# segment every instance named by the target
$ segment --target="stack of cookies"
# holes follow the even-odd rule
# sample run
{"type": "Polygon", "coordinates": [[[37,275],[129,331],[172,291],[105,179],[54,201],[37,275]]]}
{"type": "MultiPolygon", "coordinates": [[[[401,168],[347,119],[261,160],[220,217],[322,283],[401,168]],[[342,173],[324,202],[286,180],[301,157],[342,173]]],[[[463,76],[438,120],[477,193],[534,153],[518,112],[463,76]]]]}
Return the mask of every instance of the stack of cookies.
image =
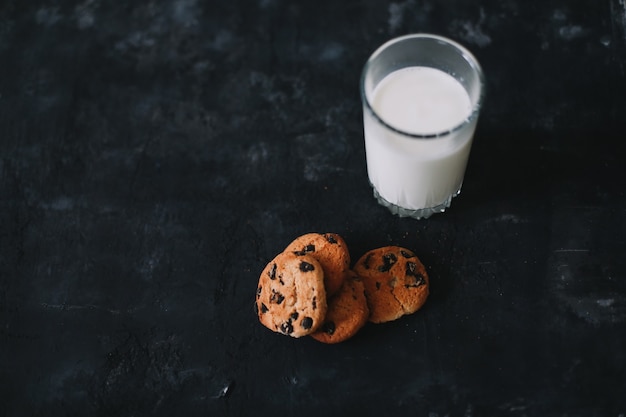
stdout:
{"type": "Polygon", "coordinates": [[[416,312],[425,302],[429,293],[429,281],[425,268],[415,254],[409,250],[398,246],[388,246],[368,251],[350,268],[350,254],[344,239],[336,233],[309,233],[295,239],[265,267],[260,276],[256,296],[255,308],[259,321],[270,330],[297,338],[309,335],[322,343],[336,343],[344,341],[355,335],[367,322],[382,323],[398,319],[404,315],[416,312]]]}

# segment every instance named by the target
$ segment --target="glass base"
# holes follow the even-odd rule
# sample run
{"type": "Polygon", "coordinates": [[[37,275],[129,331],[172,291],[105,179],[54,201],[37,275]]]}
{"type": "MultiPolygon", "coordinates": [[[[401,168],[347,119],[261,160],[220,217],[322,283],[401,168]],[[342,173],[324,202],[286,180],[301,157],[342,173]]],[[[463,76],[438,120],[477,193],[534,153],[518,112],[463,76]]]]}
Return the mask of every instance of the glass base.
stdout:
{"type": "Polygon", "coordinates": [[[417,209],[407,209],[394,204],[388,201],[380,195],[373,186],[373,194],[379,204],[388,208],[390,212],[401,217],[409,217],[417,219],[427,219],[432,215],[438,213],[443,213],[450,205],[453,198],[460,194],[460,189],[454,194],[450,196],[442,203],[433,207],[417,209]]]}

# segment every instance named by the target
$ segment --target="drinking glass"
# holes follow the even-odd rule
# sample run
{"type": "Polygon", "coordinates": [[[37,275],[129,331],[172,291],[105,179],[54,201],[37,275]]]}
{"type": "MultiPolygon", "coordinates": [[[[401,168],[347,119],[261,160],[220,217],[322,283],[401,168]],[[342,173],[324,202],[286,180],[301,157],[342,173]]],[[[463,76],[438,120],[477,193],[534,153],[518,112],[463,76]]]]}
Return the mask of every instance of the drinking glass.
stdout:
{"type": "Polygon", "coordinates": [[[452,199],[460,193],[476,126],[484,96],[484,74],[476,58],[465,48],[452,40],[432,34],[412,34],[393,39],[380,46],[370,57],[363,68],[360,83],[360,88],[363,110],[365,150],[368,176],[376,200],[395,214],[404,217],[427,218],[433,214],[443,212],[450,206],[452,199]],[[380,114],[374,103],[376,88],[390,74],[409,67],[437,69],[453,77],[463,88],[469,98],[467,116],[459,122],[436,131],[415,132],[398,125],[393,125],[380,114]]]}

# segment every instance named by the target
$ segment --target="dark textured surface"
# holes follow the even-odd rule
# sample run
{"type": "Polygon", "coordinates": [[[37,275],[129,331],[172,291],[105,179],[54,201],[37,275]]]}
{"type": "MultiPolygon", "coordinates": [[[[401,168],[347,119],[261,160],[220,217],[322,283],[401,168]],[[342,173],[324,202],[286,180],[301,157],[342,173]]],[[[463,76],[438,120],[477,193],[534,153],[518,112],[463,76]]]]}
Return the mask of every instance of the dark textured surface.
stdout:
{"type": "Polygon", "coordinates": [[[518,0],[369,2],[365,1],[132,1],[4,1],[0,5],[0,416],[337,415],[360,411],[364,415],[466,416],[626,416],[626,146],[626,7],[623,0],[525,2],[518,0]],[[366,176],[358,82],[361,67],[372,50],[391,37],[411,32],[433,32],[458,40],[476,53],[488,78],[487,95],[462,194],[448,212],[425,221],[395,218],[374,202],[366,176]],[[398,243],[420,255],[431,276],[432,294],[422,311],[387,325],[367,325],[353,340],[331,347],[308,338],[295,340],[269,332],[254,318],[253,303],[258,275],[268,261],[296,236],[309,231],[336,232],[344,237],[355,259],[371,248],[398,243]]]}

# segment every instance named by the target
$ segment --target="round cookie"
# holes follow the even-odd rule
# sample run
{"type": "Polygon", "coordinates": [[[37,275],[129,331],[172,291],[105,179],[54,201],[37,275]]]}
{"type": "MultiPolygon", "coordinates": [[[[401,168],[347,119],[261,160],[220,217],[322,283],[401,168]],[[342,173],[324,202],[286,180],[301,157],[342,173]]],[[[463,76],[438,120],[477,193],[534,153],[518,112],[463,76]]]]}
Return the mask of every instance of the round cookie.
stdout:
{"type": "Polygon", "coordinates": [[[315,258],[307,254],[299,255],[292,252],[283,252],[275,257],[264,269],[260,276],[256,293],[255,308],[259,321],[270,330],[297,338],[313,333],[322,323],[327,311],[326,291],[324,285],[324,274],[322,266],[315,258]]]}
{"type": "Polygon", "coordinates": [[[287,252],[294,252],[298,254],[308,254],[316,258],[322,266],[325,275],[324,282],[327,294],[330,296],[336,293],[340,289],[342,284],[348,273],[350,266],[350,256],[347,245],[342,237],[334,233],[308,233],[297,238],[289,244],[285,250],[287,252]]]}
{"type": "Polygon", "coordinates": [[[365,288],[365,292],[370,310],[370,321],[376,323],[388,322],[399,318],[404,315],[413,313],[423,306],[429,294],[429,278],[423,265],[415,254],[410,250],[396,246],[389,246],[372,250],[364,254],[355,264],[354,271],[362,278],[365,288]]]}
{"type": "Polygon", "coordinates": [[[310,336],[323,343],[332,344],[344,341],[352,337],[367,323],[369,316],[369,310],[364,291],[364,286],[362,281],[354,272],[350,271],[349,277],[345,279],[339,291],[332,297],[328,301],[328,308],[326,316],[323,323],[317,331],[310,336]]]}

